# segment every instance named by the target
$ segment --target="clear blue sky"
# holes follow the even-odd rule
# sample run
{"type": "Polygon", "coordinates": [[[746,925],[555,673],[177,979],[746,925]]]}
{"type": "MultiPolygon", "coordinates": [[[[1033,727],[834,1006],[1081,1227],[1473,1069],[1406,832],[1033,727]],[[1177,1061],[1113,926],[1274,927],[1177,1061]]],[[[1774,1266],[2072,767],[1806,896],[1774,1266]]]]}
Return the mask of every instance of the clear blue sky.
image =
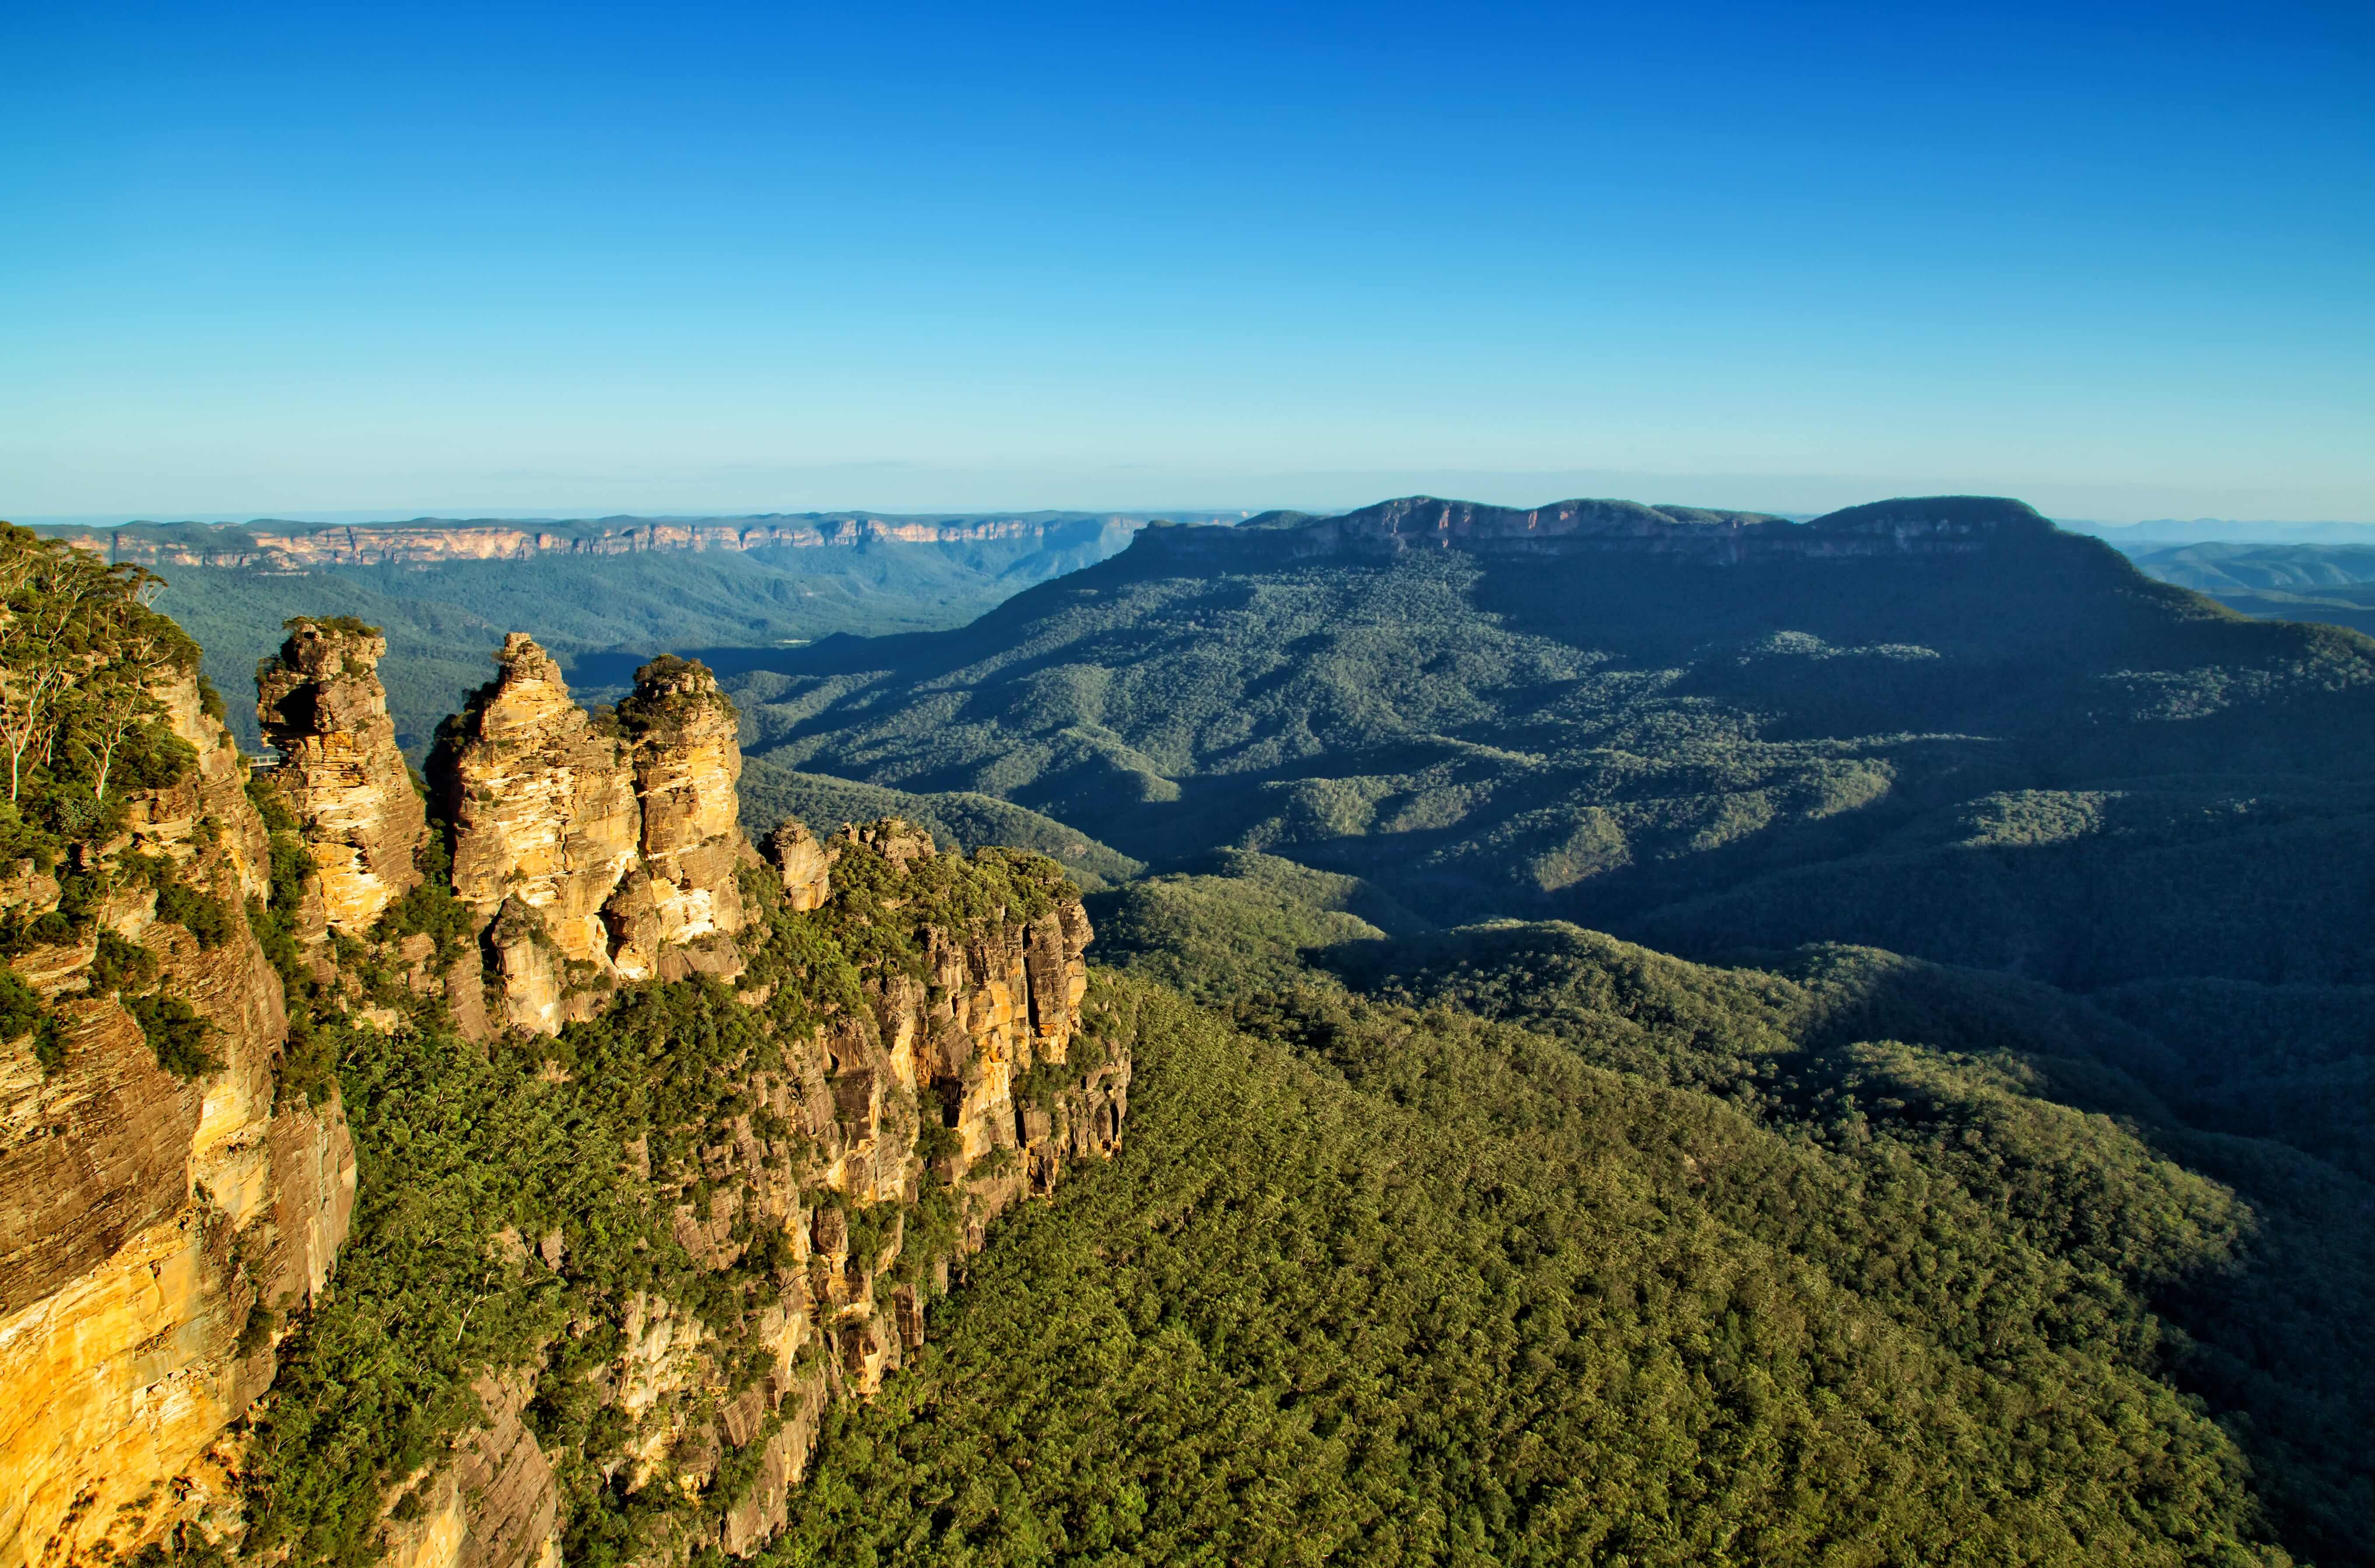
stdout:
{"type": "Polygon", "coordinates": [[[2061,516],[2375,517],[2375,6],[2362,5],[1043,6],[38,6],[17,0],[0,30],[10,88],[0,159],[0,516],[301,512],[1345,504],[1418,488],[1518,501],[1578,492],[1806,510],[1909,489],[2024,494],[2061,516]]]}

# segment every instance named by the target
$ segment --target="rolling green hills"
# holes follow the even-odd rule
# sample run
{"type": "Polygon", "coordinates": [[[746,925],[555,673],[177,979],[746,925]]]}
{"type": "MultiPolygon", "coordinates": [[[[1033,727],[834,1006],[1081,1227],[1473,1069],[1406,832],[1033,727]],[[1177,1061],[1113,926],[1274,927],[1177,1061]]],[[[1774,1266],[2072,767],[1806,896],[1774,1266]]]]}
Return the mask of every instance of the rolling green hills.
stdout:
{"type": "Polygon", "coordinates": [[[2104,543],[2059,532],[2017,502],[1894,502],[1800,525],[1614,514],[1627,533],[1530,546],[1518,532],[1454,547],[1360,544],[1360,516],[1261,530],[1153,529],[1117,558],[1030,590],[955,631],[824,643],[752,660],[734,680],[751,751],[799,770],[914,791],[974,791],[1026,805],[1163,869],[1222,846],[1265,852],[1366,882],[1436,920],[1563,917],[1690,952],[1843,939],[2085,987],[2198,974],[2271,984],[2366,983],[2375,900],[2375,642],[2331,627],[2257,623],[2144,575],[2104,543]],[[1896,538],[1945,504],[1961,533],[1896,538]]]}
{"type": "Polygon", "coordinates": [[[2257,619],[2321,622],[2375,635],[2375,545],[2255,544],[2227,542],[2148,548],[2129,547],[2139,568],[2154,578],[2206,592],[2231,609],[2257,619]]]}
{"type": "Polygon", "coordinates": [[[2186,1119],[2160,1096],[2168,1047],[2102,1008],[2030,983],[1834,945],[1773,956],[1763,968],[1702,968],[1566,925],[1503,925],[1395,940],[1342,910],[1368,890],[1248,856],[1103,897],[1106,950],[1126,966],[1140,1077],[1129,1149],[1004,1234],[933,1317],[931,1348],[875,1407],[835,1416],[774,1562],[2362,1562],[2375,1477],[2359,1445],[2375,1368],[2345,1326],[2375,1303],[2365,1183],[2279,1144],[2186,1119]],[[1199,1011],[1154,977],[1206,996],[1199,1011]]]}
{"type": "MultiPolygon", "coordinates": [[[[440,568],[358,604],[436,656],[407,703],[430,703],[500,621],[578,634],[577,684],[599,696],[613,648],[647,635],[711,657],[743,711],[745,826],[906,817],[946,843],[1035,848],[1091,891],[1094,1009],[1134,1062],[1122,1149],[1001,1221],[931,1308],[922,1346],[872,1402],[837,1405],[762,1563],[2371,1563],[2375,1410],[2375,642],[2333,627],[2251,621],[2011,502],[1961,497],[1882,503],[1798,525],[1757,514],[1583,501],[1522,512],[1412,498],[1332,519],[1269,513],[1247,528],[1150,528],[1125,552],[1017,593],[966,625],[774,649],[734,620],[766,580],[712,557],[661,557],[634,593],[564,557],[540,606],[534,563],[440,568]]],[[[515,1040],[479,1051],[351,1050],[335,1065],[376,1172],[402,1169],[375,1114],[395,1070],[443,1096],[407,1135],[467,1134],[490,1150],[367,1207],[436,1201],[463,1263],[484,1252],[475,1195],[499,1161],[544,1182],[582,1174],[549,1139],[503,1140],[529,1079],[610,1116],[609,1078],[552,1076],[515,1040]]],[[[641,989],[601,1026],[638,1074],[701,1081],[727,994],[681,982],[641,989]]],[[[371,1336],[319,1326],[280,1408],[344,1412],[349,1386],[396,1387],[371,1336]]],[[[399,1264],[419,1237],[391,1221],[352,1250],[324,1325],[370,1325],[419,1291],[399,1264]]],[[[581,1466],[569,1528],[719,1509],[722,1483],[624,1492],[581,1466]]],[[[924,568],[883,563],[879,602],[837,578],[853,616],[920,613],[924,568]]],[[[340,1466],[286,1444],[258,1485],[345,1496],[340,1466]]],[[[472,1331],[499,1345],[562,1332],[550,1305],[496,1307],[472,1331]]],[[[225,626],[275,593],[363,580],[331,571],[226,586],[225,626]]],[[[485,1358],[442,1333],[422,1341],[450,1400],[485,1358]]],[[[349,1558],[369,1557],[371,1533],[325,1503],[349,1558]]],[[[949,607],[991,572],[948,565],[949,607]]]]}

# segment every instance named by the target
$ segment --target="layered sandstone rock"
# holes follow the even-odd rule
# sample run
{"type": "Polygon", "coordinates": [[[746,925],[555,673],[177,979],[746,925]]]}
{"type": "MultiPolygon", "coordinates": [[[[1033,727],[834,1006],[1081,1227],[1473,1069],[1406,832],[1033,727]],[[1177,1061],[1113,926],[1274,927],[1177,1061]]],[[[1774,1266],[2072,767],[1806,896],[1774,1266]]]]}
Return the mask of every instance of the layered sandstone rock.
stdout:
{"type": "Polygon", "coordinates": [[[737,715],[707,669],[668,656],[644,666],[614,723],[598,724],[572,700],[557,664],[526,634],[512,633],[495,658],[502,672],[458,721],[436,760],[454,829],[454,890],[487,927],[508,1023],[549,1034],[567,1020],[592,1016],[616,982],[738,973],[743,961],[732,939],[746,925],[738,871],[756,860],[738,827],[737,715]]]}
{"type": "Polygon", "coordinates": [[[425,833],[425,811],[399,750],[376,667],[387,646],[383,636],[352,621],[294,620],[278,658],[258,672],[257,713],[266,737],[281,753],[278,786],[298,819],[321,880],[322,912],[329,928],[359,936],[392,903],[420,880],[414,858],[425,833]]]}
{"type": "Polygon", "coordinates": [[[409,1516],[385,1525],[385,1563],[397,1568],[561,1568],[561,1522],[557,1491],[550,1466],[519,1417],[535,1393],[533,1383],[517,1376],[503,1378],[482,1375],[472,1385],[490,1419],[465,1440],[454,1463],[396,1491],[390,1504],[410,1499],[409,1516]]]}
{"type": "Polygon", "coordinates": [[[789,907],[798,913],[821,909],[830,895],[830,854],[803,823],[788,819],[770,832],[763,849],[764,859],[777,871],[789,907]]]}
{"type": "MultiPolygon", "coordinates": [[[[786,822],[761,863],[737,826],[735,714],[706,669],[666,658],[646,666],[615,725],[580,712],[543,651],[514,635],[498,656],[503,673],[452,727],[440,760],[454,813],[455,880],[482,939],[457,944],[450,923],[365,945],[316,943],[306,1007],[396,1032],[434,1025],[490,1036],[480,994],[490,983],[503,1022],[546,1032],[599,1008],[616,981],[768,967],[738,990],[772,1043],[738,1066],[726,1121],[635,1143],[630,1170],[696,1267],[733,1274],[677,1293],[709,1303],[707,1319],[657,1290],[633,1295],[595,1385],[626,1425],[604,1466],[656,1505],[636,1560],[657,1566],[717,1550],[750,1557],[780,1531],[832,1399],[868,1397],[924,1342],[927,1303],[1000,1208],[1053,1185],[1067,1161],[1112,1151],[1127,1109],[1128,1044],[1083,1024],[1087,920],[1052,864],[997,850],[939,855],[928,834],[896,820],[856,827],[826,843],[786,822]],[[928,1166],[961,1205],[957,1235],[907,1228],[928,1166]],[[809,986],[818,938],[862,954],[858,991],[809,986]],[[909,957],[886,963],[876,939],[889,925],[909,957]],[[738,1314],[712,1312],[718,1288],[745,1296],[738,1314]]],[[[289,1021],[279,979],[240,909],[269,895],[273,846],[228,737],[184,677],[160,694],[197,768],[133,802],[125,832],[75,863],[73,878],[100,873],[99,925],[50,923],[9,961],[48,1008],[41,1059],[19,1038],[0,1061],[0,1568],[115,1559],[166,1538],[238,1547],[244,1446],[232,1426],[271,1382],[289,1318],[323,1289],[349,1221],[357,1163],[334,1090],[315,1104],[275,1083],[289,1021]],[[176,1077],[127,1003],[154,991],[189,1005],[219,1065],[176,1077]],[[172,886],[188,926],[160,915],[160,886],[172,886]],[[191,916],[188,892],[214,901],[217,918],[191,916]]],[[[314,868],[291,912],[299,935],[367,937],[414,880],[426,819],[394,747],[368,629],[298,621],[279,659],[260,672],[260,708],[288,760],[278,779],[314,868]]],[[[405,1568],[556,1566],[565,1522],[554,1471],[521,1416],[540,1372],[531,1363],[479,1376],[486,1421],[381,1498],[381,1544],[405,1568]]],[[[29,860],[0,867],[0,915],[24,923],[59,908],[65,879],[29,860]]],[[[502,1266],[563,1273],[569,1249],[561,1232],[490,1243],[502,1266]]]]}
{"type": "MultiPolygon", "coordinates": [[[[896,923],[922,950],[921,973],[897,964],[868,967],[856,1006],[775,1035],[778,1051],[735,1078],[732,1111],[657,1171],[644,1142],[630,1146],[630,1179],[647,1184],[676,1243],[699,1268],[736,1273],[770,1281],[733,1316],[704,1318],[661,1292],[638,1291],[626,1302],[614,1362],[591,1378],[625,1422],[620,1446],[605,1461],[624,1491],[651,1503],[637,1562],[683,1562],[708,1550],[754,1556],[782,1527],[831,1401],[868,1397],[925,1343],[928,1301],[1004,1208],[1054,1185],[1069,1161],[1113,1153],[1127,1113],[1130,1069],[1125,1026],[1083,1006],[1090,927],[1076,894],[1043,863],[1020,864],[991,849],[968,859],[937,854],[927,832],[889,819],[849,829],[823,844],[796,822],[767,836],[771,862],[795,867],[783,902],[805,904],[836,865],[849,879],[814,931],[896,923]],[[959,1203],[955,1242],[912,1241],[906,1220],[928,1172],[959,1203]],[[1028,909],[982,909],[981,893],[1011,876],[1043,890],[1028,909]],[[663,1508],[670,1491],[706,1500],[705,1512],[663,1508]]],[[[495,1562],[467,1544],[502,1532],[459,1489],[431,1480],[420,1491],[431,1512],[405,1527],[409,1568],[495,1562]]],[[[516,1515],[543,1475],[541,1456],[509,1438],[501,1415],[466,1451],[515,1453],[513,1467],[472,1482],[516,1515]]],[[[813,1016],[768,1010],[774,983],[746,980],[741,998],[772,1022],[813,1016]]],[[[770,915],[752,910],[745,939],[761,942],[770,915]]],[[[531,1269],[525,1237],[510,1248],[531,1269]]]]}
{"type": "Polygon", "coordinates": [[[746,918],[736,874],[750,854],[739,826],[738,784],[743,765],[738,739],[738,717],[711,672],[698,663],[665,656],[638,669],[636,691],[619,709],[620,721],[632,740],[632,770],[641,819],[640,864],[611,917],[614,964],[624,978],[677,977],[695,967],[732,973],[740,964],[726,941],[742,929],[746,918]],[[699,942],[716,961],[701,965],[668,951],[699,942]]]}
{"type": "MultiPolygon", "coordinates": [[[[173,730],[195,750],[198,767],[180,784],[136,798],[124,836],[99,849],[86,870],[114,889],[100,903],[105,927],[155,961],[154,978],[93,984],[98,933],[67,947],[32,949],[11,962],[51,1003],[64,1055],[53,1071],[17,1048],[0,1058],[0,1568],[124,1554],[188,1521],[235,1528],[231,1478],[211,1448],[272,1378],[278,1326],[322,1288],[347,1228],[356,1182],[353,1153],[335,1093],[319,1106],[276,1095],[274,1067],[287,1027],[280,982],[242,919],[209,929],[209,944],[159,914],[154,872],[133,878],[124,867],[164,865],[176,884],[234,911],[268,886],[267,835],[243,791],[243,771],[227,732],[205,713],[195,676],[180,676],[159,691],[173,730]],[[186,1080],[165,1071],[125,1002],[134,984],[183,1001],[206,1021],[205,1047],[222,1066],[186,1080]]],[[[20,897],[55,900],[30,876],[20,897]]]]}
{"type": "MultiPolygon", "coordinates": [[[[498,939],[510,1022],[549,1033],[562,1019],[561,993],[573,979],[597,987],[614,973],[602,911],[637,857],[641,823],[632,773],[624,739],[597,728],[569,694],[558,665],[525,633],[512,633],[495,657],[502,673],[460,718],[440,770],[454,832],[453,879],[455,894],[489,925],[510,901],[536,918],[538,952],[517,952],[498,939]],[[513,988],[514,973],[536,977],[529,991],[513,988]]],[[[516,920],[508,929],[525,933],[527,923],[516,920]]]]}

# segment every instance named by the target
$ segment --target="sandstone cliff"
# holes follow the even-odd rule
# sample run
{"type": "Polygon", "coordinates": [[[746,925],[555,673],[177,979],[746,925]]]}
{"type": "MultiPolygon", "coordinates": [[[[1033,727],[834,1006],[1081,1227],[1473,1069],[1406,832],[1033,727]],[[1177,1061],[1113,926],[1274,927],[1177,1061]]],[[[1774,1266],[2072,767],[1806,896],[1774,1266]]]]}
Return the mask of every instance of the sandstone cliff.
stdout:
{"type": "Polygon", "coordinates": [[[1131,548],[1156,555],[1200,561],[1258,564],[1313,558],[1389,556],[1414,550],[1459,550],[1485,556],[1623,554],[1722,565],[1766,560],[1977,552],[1995,539],[2044,536],[2053,525],[2022,502],[1986,497],[1913,498],[1848,509],[1801,525],[1769,514],[1613,501],[1570,500],[1525,510],[1414,495],[1333,517],[1313,518],[1298,513],[1266,514],[1239,528],[1155,527],[1142,532],[1131,548]]]}
{"type": "Polygon", "coordinates": [[[1140,518],[1038,514],[978,517],[898,517],[810,514],[736,519],[610,519],[581,524],[424,520],[405,524],[336,525],[263,522],[231,526],[129,525],[120,528],[64,528],[54,536],[110,560],[146,565],[298,572],[326,566],[375,565],[426,566],[453,561],[531,560],[549,555],[620,556],[659,551],[748,551],[764,549],[852,548],[871,543],[951,544],[1036,537],[1069,522],[1094,521],[1112,526],[1134,526],[1140,518]]]}
{"type": "Polygon", "coordinates": [[[624,978],[680,978],[695,970],[728,973],[740,964],[729,940],[746,922],[737,872],[752,856],[739,828],[738,715],[709,669],[665,655],[638,671],[636,692],[620,705],[619,717],[631,738],[632,769],[641,821],[638,866],[605,910],[613,938],[612,962],[624,978]]]}
{"type": "Polygon", "coordinates": [[[120,835],[77,846],[53,877],[30,873],[11,885],[10,927],[28,932],[8,964],[44,1001],[47,1053],[13,1044],[0,1063],[0,1568],[98,1560],[140,1547],[189,1521],[236,1528],[225,1429],[271,1381],[287,1316],[322,1290],[348,1226],[357,1167],[335,1089],[315,1102],[278,1091],[275,1062],[287,1032],[282,984],[239,910],[267,889],[266,830],[244,791],[244,770],[222,725],[207,712],[194,674],[182,673],[157,690],[168,724],[195,760],[179,782],[136,793],[120,835]]]}
{"type": "Polygon", "coordinates": [[[647,1565],[757,1551],[782,1527],[831,1402],[867,1397],[924,1342],[928,1307],[1001,1210],[1118,1147],[1128,1102],[1128,1029],[1089,993],[1087,919],[1055,863],[1015,850],[939,854],[928,835],[892,820],[819,837],[786,821],[758,855],[738,828],[736,715],[705,668],[657,659],[614,716],[585,713],[533,641],[507,639],[496,678],[448,728],[438,759],[452,862],[395,749],[368,628],[304,620],[259,675],[259,709],[286,761],[252,782],[190,673],[160,683],[160,715],[189,760],[132,797],[107,838],[0,868],[0,927],[14,976],[0,1003],[15,1028],[0,1072],[0,1567],[104,1561],[166,1539],[275,1562],[343,1539],[409,1568],[557,1563],[573,1529],[647,1565]],[[451,1139],[533,1102],[573,1139],[407,1164],[413,1138],[451,1139]],[[527,1229],[496,1170],[514,1155],[566,1173],[527,1229]],[[463,1260],[454,1291],[423,1275],[425,1241],[463,1260]],[[356,1209],[357,1172],[397,1184],[356,1209]],[[353,1139],[337,1084],[363,1083],[353,1139]],[[393,1376],[378,1407],[341,1391],[393,1376]],[[343,1244],[350,1272],[325,1291],[343,1244]]]}
{"type": "Polygon", "coordinates": [[[277,658],[258,670],[257,711],[264,736],[283,756],[278,784],[299,823],[321,882],[323,914],[328,927],[353,937],[368,929],[390,904],[420,881],[414,859],[425,831],[425,813],[399,750],[376,667],[387,646],[377,633],[353,623],[298,620],[277,658]]]}
{"type": "Polygon", "coordinates": [[[571,698],[558,665],[526,634],[513,633],[495,657],[502,672],[462,715],[432,768],[453,831],[453,881],[455,893],[492,933],[510,1022],[549,1032],[569,1014],[586,1017],[598,1004],[598,991],[616,974],[602,911],[637,856],[640,817],[627,745],[620,736],[598,729],[571,698]]]}
{"type": "MultiPolygon", "coordinates": [[[[1087,925],[1077,897],[1032,857],[935,855],[928,836],[891,820],[851,830],[829,842],[832,888],[812,915],[757,881],[754,929],[768,927],[734,1004],[757,1014],[771,1046],[726,1063],[718,1113],[686,1125],[647,1126],[630,1148],[632,1176],[697,1272],[738,1282],[732,1310],[703,1309],[668,1289],[635,1291],[610,1304],[618,1350],[584,1372],[623,1421],[602,1465],[620,1496],[644,1507],[634,1562],[681,1562],[709,1547],[750,1556],[783,1525],[831,1401],[869,1396],[924,1343],[928,1305],[1005,1207],[1054,1187],[1069,1162],[1113,1153],[1127,1114],[1130,1060],[1119,1029],[1085,1012],[1087,925]],[[857,928],[897,943],[897,956],[859,969],[856,995],[822,1009],[797,967],[804,936],[857,928]]],[[[540,1515],[549,1464],[535,1441],[513,1435],[498,1406],[492,1424],[455,1450],[495,1508],[471,1503],[472,1487],[429,1480],[421,1512],[392,1531],[396,1559],[416,1568],[524,1561],[494,1544],[525,1511],[540,1515]]],[[[530,1365],[504,1374],[520,1386],[552,1371],[530,1365]]]]}

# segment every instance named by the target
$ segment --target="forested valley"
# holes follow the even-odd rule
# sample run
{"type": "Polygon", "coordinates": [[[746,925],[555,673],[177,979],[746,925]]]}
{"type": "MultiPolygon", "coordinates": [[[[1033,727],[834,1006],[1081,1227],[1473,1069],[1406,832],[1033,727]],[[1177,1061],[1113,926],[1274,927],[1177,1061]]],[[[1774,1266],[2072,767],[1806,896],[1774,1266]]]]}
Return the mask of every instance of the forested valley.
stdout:
{"type": "MultiPolygon", "coordinates": [[[[242,784],[267,851],[244,913],[230,867],[192,899],[209,850],[95,794],[87,741],[53,746],[11,827],[22,866],[63,890],[10,928],[15,1103],[50,1105],[117,995],[160,1068],[203,1099],[231,1037],[171,1025],[195,952],[254,942],[290,1000],[265,1102],[342,1109],[359,1177],[352,1228],[317,1290],[229,1321],[219,1355],[258,1382],[210,1510],[109,1538],[152,1561],[865,1563],[2356,1563],[2372,1562],[2375,1270],[2375,642],[2341,627],[2253,621],[2008,502],[1957,497],[1863,507],[1810,523],[1593,501],[1525,513],[1415,499],[1339,517],[1146,531],[1123,553],[1028,589],[963,627],[644,667],[630,696],[537,736],[556,766],[626,769],[647,829],[601,919],[626,934],[685,852],[653,847],[684,757],[702,762],[742,925],[686,935],[668,962],[556,961],[566,889],[541,925],[478,883],[467,815],[511,808],[431,769],[410,890],[344,934],[319,926],[306,826],[276,784],[242,784]],[[1092,927],[1073,1017],[1046,998],[1092,927]]],[[[514,645],[438,745],[534,784],[496,720],[558,673],[514,645]]],[[[148,790],[221,766],[156,710],[134,755],[148,790]]],[[[143,607],[113,614],[190,684],[198,655],[143,607]]]]}

